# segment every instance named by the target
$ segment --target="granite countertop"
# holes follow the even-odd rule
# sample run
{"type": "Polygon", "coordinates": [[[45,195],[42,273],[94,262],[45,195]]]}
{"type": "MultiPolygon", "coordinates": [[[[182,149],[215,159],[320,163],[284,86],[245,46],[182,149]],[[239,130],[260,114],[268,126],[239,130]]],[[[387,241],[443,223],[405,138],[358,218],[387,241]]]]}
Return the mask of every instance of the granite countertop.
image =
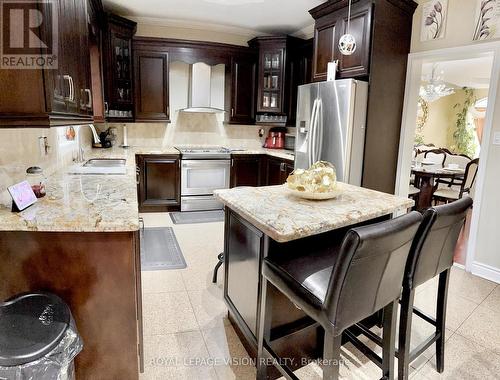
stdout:
{"type": "MultiPolygon", "coordinates": [[[[96,158],[126,158],[126,175],[90,175],[68,174],[69,166],[63,169],[47,178],[47,195],[32,206],[19,213],[14,213],[4,206],[0,206],[0,231],[42,231],[65,232],[106,232],[135,231],[139,229],[139,217],[135,165],[135,154],[179,154],[178,150],[171,146],[134,146],[127,149],[116,147],[109,149],[94,149],[86,153],[85,160],[96,158]]],[[[292,155],[281,151],[261,148],[235,152],[233,154],[267,154],[283,158],[293,159],[292,155]]]]}
{"type": "Polygon", "coordinates": [[[216,197],[226,205],[258,228],[264,233],[278,242],[285,242],[333,230],[339,228],[355,224],[412,207],[415,203],[412,200],[339,182],[342,193],[337,199],[318,201],[301,199],[289,193],[285,185],[254,188],[248,187],[220,190],[216,191],[216,197]]]}
{"type": "Polygon", "coordinates": [[[281,149],[277,149],[262,148],[258,149],[251,149],[245,150],[239,151],[241,150],[236,150],[232,151],[232,155],[251,155],[264,154],[268,156],[284,159],[290,160],[294,161],[294,155],[292,151],[281,149]]]}

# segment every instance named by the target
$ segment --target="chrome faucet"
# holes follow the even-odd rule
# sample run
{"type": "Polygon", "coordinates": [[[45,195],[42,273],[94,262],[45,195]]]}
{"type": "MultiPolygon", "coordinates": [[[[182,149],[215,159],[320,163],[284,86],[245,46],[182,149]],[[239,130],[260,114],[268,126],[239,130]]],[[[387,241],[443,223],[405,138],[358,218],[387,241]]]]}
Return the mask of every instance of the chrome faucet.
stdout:
{"type": "Polygon", "coordinates": [[[77,138],[78,144],[77,157],[75,161],[75,162],[80,163],[84,162],[84,150],[82,146],[80,135],[80,131],[84,126],[88,126],[91,130],[92,131],[93,139],[94,144],[100,144],[101,142],[94,125],[92,124],[88,124],[84,125],[81,125],[77,132],[77,138]]]}

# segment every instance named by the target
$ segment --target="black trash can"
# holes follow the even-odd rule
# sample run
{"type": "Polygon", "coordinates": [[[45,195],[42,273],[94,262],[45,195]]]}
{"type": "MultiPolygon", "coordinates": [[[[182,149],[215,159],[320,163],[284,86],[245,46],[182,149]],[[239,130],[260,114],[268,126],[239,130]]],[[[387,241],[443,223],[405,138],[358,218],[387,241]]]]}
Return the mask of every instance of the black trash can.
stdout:
{"type": "Polygon", "coordinates": [[[0,304],[0,378],[20,380],[34,379],[39,380],[67,380],[75,378],[74,369],[74,359],[84,347],[77,330],[69,308],[62,299],[55,295],[49,293],[39,292],[18,295],[0,304]]]}

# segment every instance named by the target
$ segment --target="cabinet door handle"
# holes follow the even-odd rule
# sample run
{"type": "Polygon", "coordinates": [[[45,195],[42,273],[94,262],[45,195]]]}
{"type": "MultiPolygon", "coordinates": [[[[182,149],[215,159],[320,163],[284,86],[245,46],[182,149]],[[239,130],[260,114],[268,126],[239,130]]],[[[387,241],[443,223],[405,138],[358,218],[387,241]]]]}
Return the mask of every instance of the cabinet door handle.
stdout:
{"type": "Polygon", "coordinates": [[[141,171],[139,166],[136,166],[136,184],[139,185],[140,183],[140,175],[141,171]]]}
{"type": "Polygon", "coordinates": [[[234,115],[234,108],[231,108],[231,117],[235,116],[234,115]]]}
{"type": "Polygon", "coordinates": [[[69,91],[69,95],[67,98],[68,100],[73,101],[74,99],[74,90],[72,77],[69,75],[63,75],[63,79],[68,81],[69,91]]]}
{"type": "Polygon", "coordinates": [[[86,106],[90,109],[92,109],[92,94],[90,89],[85,89],[85,91],[88,96],[88,102],[86,106]]]}
{"type": "Polygon", "coordinates": [[[104,102],[104,109],[106,116],[109,112],[109,107],[108,102],[104,102]]]}
{"type": "Polygon", "coordinates": [[[73,78],[71,76],[67,76],[69,77],[70,89],[70,100],[73,101],[74,101],[75,97],[74,90],[74,85],[73,78]]]}
{"type": "Polygon", "coordinates": [[[231,167],[234,167],[234,159],[231,159],[231,167]]]}

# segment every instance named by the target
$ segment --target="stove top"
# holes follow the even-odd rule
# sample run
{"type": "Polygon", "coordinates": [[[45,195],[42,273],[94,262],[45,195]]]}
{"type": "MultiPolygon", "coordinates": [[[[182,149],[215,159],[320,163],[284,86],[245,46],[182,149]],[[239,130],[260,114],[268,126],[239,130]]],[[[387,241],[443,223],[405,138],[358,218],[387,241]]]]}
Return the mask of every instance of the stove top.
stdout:
{"type": "Polygon", "coordinates": [[[181,153],[183,159],[230,159],[231,153],[229,149],[222,147],[218,146],[208,147],[184,147],[180,146],[175,148],[181,153]]]}

